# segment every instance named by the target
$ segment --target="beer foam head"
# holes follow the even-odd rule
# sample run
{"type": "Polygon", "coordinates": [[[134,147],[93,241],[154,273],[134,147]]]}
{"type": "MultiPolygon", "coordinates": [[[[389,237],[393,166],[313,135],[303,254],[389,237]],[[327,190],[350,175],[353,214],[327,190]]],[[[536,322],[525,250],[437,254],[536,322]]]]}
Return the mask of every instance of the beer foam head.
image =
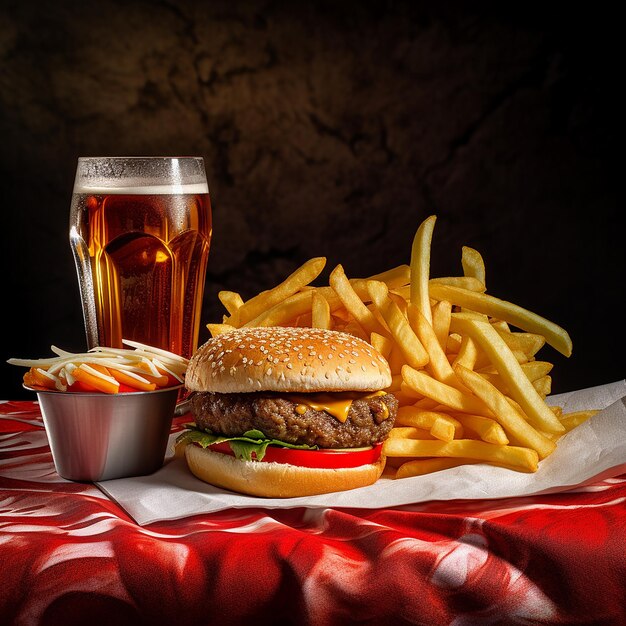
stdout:
{"type": "Polygon", "coordinates": [[[151,195],[160,194],[205,194],[209,193],[203,159],[198,157],[79,157],[73,193],[102,195],[111,194],[151,195]]]}
{"type": "Polygon", "coordinates": [[[138,181],[133,184],[116,185],[104,184],[82,184],[74,186],[74,193],[79,194],[104,195],[122,194],[127,195],[145,195],[200,194],[209,194],[208,183],[184,184],[166,184],[158,185],[152,184],[148,181],[138,181]]]}

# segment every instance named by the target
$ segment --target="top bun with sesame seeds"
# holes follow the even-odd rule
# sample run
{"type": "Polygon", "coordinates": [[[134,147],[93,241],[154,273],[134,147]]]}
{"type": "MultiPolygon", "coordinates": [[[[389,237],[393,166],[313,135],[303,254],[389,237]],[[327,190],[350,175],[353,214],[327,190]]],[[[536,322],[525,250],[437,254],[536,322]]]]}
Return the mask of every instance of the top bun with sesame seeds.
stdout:
{"type": "Polygon", "coordinates": [[[238,329],[212,338],[199,348],[190,360],[185,378],[185,386],[191,391],[207,391],[221,393],[236,393],[261,391],[296,392],[376,391],[391,386],[392,378],[388,363],[371,345],[359,338],[345,333],[314,328],[255,327],[238,329]]]}

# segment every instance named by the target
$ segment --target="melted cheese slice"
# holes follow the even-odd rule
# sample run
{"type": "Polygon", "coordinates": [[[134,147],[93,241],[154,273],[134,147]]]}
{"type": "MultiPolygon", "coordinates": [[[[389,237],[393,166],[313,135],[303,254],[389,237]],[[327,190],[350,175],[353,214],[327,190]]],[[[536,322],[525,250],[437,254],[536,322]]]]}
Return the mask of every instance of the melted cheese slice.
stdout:
{"type": "MultiPolygon", "coordinates": [[[[362,393],[350,392],[307,394],[289,394],[288,398],[292,401],[298,404],[296,411],[301,414],[305,413],[308,407],[318,411],[324,411],[336,418],[340,422],[344,423],[348,416],[352,402],[357,399],[363,399],[386,395],[384,391],[362,393]]],[[[389,416],[387,406],[384,404],[385,419],[389,416]]]]}

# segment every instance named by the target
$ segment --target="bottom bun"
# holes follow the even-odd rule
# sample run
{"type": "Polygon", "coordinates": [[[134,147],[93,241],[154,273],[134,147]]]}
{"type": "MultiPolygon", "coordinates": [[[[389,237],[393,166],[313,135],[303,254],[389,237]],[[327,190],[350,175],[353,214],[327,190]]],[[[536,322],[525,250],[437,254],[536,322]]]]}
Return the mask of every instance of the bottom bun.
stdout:
{"type": "Polygon", "coordinates": [[[190,471],[197,477],[205,482],[236,492],[265,497],[278,498],[306,496],[348,490],[372,484],[381,476],[385,465],[385,457],[381,456],[377,462],[353,468],[332,469],[308,468],[281,463],[238,460],[230,455],[211,451],[194,444],[188,444],[185,449],[185,457],[190,471]]]}

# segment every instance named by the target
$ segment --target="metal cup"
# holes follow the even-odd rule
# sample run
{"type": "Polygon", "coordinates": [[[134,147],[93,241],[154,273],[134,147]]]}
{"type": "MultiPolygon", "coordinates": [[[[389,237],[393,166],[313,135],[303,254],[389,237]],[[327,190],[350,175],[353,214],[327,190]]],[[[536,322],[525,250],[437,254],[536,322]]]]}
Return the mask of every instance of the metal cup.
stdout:
{"type": "Polygon", "coordinates": [[[56,470],[61,477],[75,481],[98,481],[151,474],[163,465],[180,386],[148,392],[135,392],[114,394],[37,391],[44,423],[56,470]]]}

